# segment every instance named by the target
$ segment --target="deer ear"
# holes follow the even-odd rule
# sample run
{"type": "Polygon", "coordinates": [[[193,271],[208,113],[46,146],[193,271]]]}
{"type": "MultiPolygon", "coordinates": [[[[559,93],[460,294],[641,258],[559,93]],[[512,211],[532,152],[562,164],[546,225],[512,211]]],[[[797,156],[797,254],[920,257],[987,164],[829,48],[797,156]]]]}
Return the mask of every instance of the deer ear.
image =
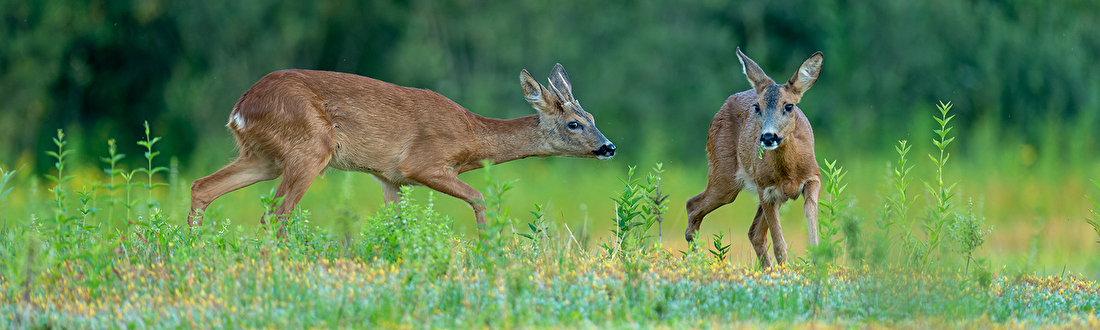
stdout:
{"type": "Polygon", "coordinates": [[[787,83],[792,89],[792,91],[798,94],[802,94],[814,84],[819,76],[823,62],[823,55],[819,50],[803,63],[795,74],[791,77],[787,83]]]}
{"type": "Polygon", "coordinates": [[[550,88],[560,100],[567,101],[573,101],[575,100],[572,94],[571,83],[566,72],[561,64],[557,63],[552,70],[551,74],[548,79],[550,88]]]}
{"type": "Polygon", "coordinates": [[[528,71],[524,69],[521,71],[520,78],[521,85],[524,91],[526,100],[531,104],[534,109],[541,113],[550,111],[553,103],[552,100],[553,96],[540,84],[530,75],[528,71]]]}
{"type": "Polygon", "coordinates": [[[747,77],[749,81],[758,94],[762,93],[765,88],[775,84],[774,80],[767,76],[757,63],[756,63],[743,53],[741,51],[739,46],[736,51],[743,68],[743,72],[747,77]]]}

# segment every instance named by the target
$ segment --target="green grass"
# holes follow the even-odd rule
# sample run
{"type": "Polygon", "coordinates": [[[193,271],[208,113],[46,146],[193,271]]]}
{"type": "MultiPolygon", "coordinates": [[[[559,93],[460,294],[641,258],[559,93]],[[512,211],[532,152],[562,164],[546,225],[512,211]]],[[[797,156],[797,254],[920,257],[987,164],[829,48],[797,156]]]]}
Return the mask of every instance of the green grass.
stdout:
{"type": "Polygon", "coordinates": [[[719,324],[920,324],[932,322],[980,327],[1017,323],[1037,325],[1096,324],[1096,310],[1100,305],[1100,284],[1078,277],[1042,277],[994,271],[990,284],[979,284],[955,270],[918,271],[903,267],[830,267],[823,270],[796,265],[761,271],[750,265],[719,261],[701,250],[682,255],[663,251],[614,260],[597,249],[585,249],[551,224],[551,238],[538,243],[508,235],[486,242],[465,240],[446,233],[450,220],[424,204],[406,203],[365,220],[363,234],[348,239],[305,224],[305,214],[294,215],[285,241],[268,232],[224,223],[193,231],[173,225],[140,229],[117,239],[96,231],[83,237],[87,251],[64,256],[49,251],[50,242],[29,229],[4,231],[5,275],[0,284],[0,310],[9,317],[0,321],[6,327],[116,328],[121,327],[412,327],[420,325],[451,328],[658,325],[673,327],[719,324]],[[162,240],[150,239],[157,231],[170,233],[162,240]],[[12,270],[30,275],[11,277],[12,270]]]}
{"type": "Polygon", "coordinates": [[[705,186],[705,168],[668,162],[654,170],[629,168],[624,163],[572,159],[523,160],[460,176],[485,192],[490,224],[481,240],[467,204],[423,188],[406,191],[406,200],[384,209],[380,190],[368,175],[332,171],[317,179],[279,238],[278,226],[256,227],[259,217],[273,209],[272,183],[262,183],[222,197],[207,210],[205,227],[187,228],[188,183],[206,171],[186,172],[174,160],[164,167],[148,131],[140,144],[146,152],[138,169],[125,169],[122,155],[112,152],[97,166],[68,160],[64,134],[57,135],[56,170],[46,182],[26,171],[0,171],[0,328],[353,327],[511,328],[516,327],[799,327],[863,325],[888,328],[1097,327],[1100,301],[1098,238],[1086,220],[1096,220],[1089,197],[1100,195],[1087,179],[1071,175],[1006,175],[1003,169],[974,169],[963,153],[947,148],[949,111],[942,106],[935,149],[919,144],[902,144],[893,160],[842,159],[825,164],[822,234],[829,247],[809,254],[800,201],[791,202],[781,211],[792,257],[789,265],[761,271],[744,234],[756,206],[748,191],[738,201],[709,215],[699,235],[708,243],[691,250],[683,241],[684,202],[705,186]]]}

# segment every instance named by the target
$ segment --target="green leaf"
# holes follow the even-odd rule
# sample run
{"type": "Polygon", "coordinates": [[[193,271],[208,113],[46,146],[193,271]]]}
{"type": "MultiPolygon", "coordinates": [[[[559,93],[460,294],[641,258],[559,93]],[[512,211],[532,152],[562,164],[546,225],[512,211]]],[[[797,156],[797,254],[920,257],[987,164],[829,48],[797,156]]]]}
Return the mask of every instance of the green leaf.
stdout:
{"type": "Polygon", "coordinates": [[[930,193],[934,195],[938,195],[937,191],[927,182],[925,181],[923,182],[926,188],[930,193]]]}
{"type": "Polygon", "coordinates": [[[956,183],[953,183],[944,190],[948,192],[949,192],[954,189],[954,188],[958,183],[959,182],[954,182],[956,183]]]}

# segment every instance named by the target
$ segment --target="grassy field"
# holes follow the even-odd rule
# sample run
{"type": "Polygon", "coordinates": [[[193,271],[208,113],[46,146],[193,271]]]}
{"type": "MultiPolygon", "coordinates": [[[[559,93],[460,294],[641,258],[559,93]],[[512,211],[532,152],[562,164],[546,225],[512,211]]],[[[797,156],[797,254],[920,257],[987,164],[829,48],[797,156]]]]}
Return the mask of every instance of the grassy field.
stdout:
{"type": "MultiPolygon", "coordinates": [[[[705,164],[664,162],[660,169],[630,169],[623,162],[570,159],[527,159],[464,174],[461,178],[485,192],[491,226],[480,240],[466,203],[422,188],[408,190],[402,204],[383,208],[380,188],[368,175],[333,171],[317,179],[279,238],[276,226],[257,227],[257,220],[278,202],[269,197],[274,183],[262,183],[225,196],[210,206],[204,227],[186,228],[189,182],[214,168],[184,169],[155,152],[155,138],[137,169],[111,167],[112,154],[100,162],[66,159],[66,137],[58,136],[58,171],[43,176],[7,169],[0,192],[0,328],[351,327],[421,328],[548,327],[585,328],[779,327],[984,328],[1099,328],[1100,286],[1093,280],[1100,276],[1100,237],[1085,220],[1096,207],[1085,196],[1100,196],[1100,190],[1087,179],[1100,177],[1094,168],[1061,171],[1027,163],[1027,146],[1000,147],[993,158],[962,154],[939,166],[928,160],[941,154],[929,142],[890,157],[855,157],[837,162],[845,171],[831,171],[822,193],[822,232],[830,243],[808,248],[800,200],[790,202],[781,213],[792,257],[788,266],[759,270],[745,233],[756,205],[750,193],[707,217],[694,250],[684,242],[684,202],[705,187],[705,164]]],[[[231,149],[210,158],[230,158],[231,149]]],[[[818,158],[834,158],[819,150],[818,158]]]]}

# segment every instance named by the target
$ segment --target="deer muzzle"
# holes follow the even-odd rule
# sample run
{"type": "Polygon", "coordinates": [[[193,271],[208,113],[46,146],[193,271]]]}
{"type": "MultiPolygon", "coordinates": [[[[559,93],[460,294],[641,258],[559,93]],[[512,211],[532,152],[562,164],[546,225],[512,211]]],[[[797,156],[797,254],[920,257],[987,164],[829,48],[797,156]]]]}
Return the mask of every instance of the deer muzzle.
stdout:
{"type": "Polygon", "coordinates": [[[771,150],[776,149],[783,139],[776,134],[772,133],[766,133],[761,135],[760,140],[760,144],[764,149],[771,150]]]}
{"type": "Polygon", "coordinates": [[[607,159],[612,157],[615,153],[616,148],[612,143],[608,142],[602,146],[598,149],[591,152],[599,159],[607,159]]]}

